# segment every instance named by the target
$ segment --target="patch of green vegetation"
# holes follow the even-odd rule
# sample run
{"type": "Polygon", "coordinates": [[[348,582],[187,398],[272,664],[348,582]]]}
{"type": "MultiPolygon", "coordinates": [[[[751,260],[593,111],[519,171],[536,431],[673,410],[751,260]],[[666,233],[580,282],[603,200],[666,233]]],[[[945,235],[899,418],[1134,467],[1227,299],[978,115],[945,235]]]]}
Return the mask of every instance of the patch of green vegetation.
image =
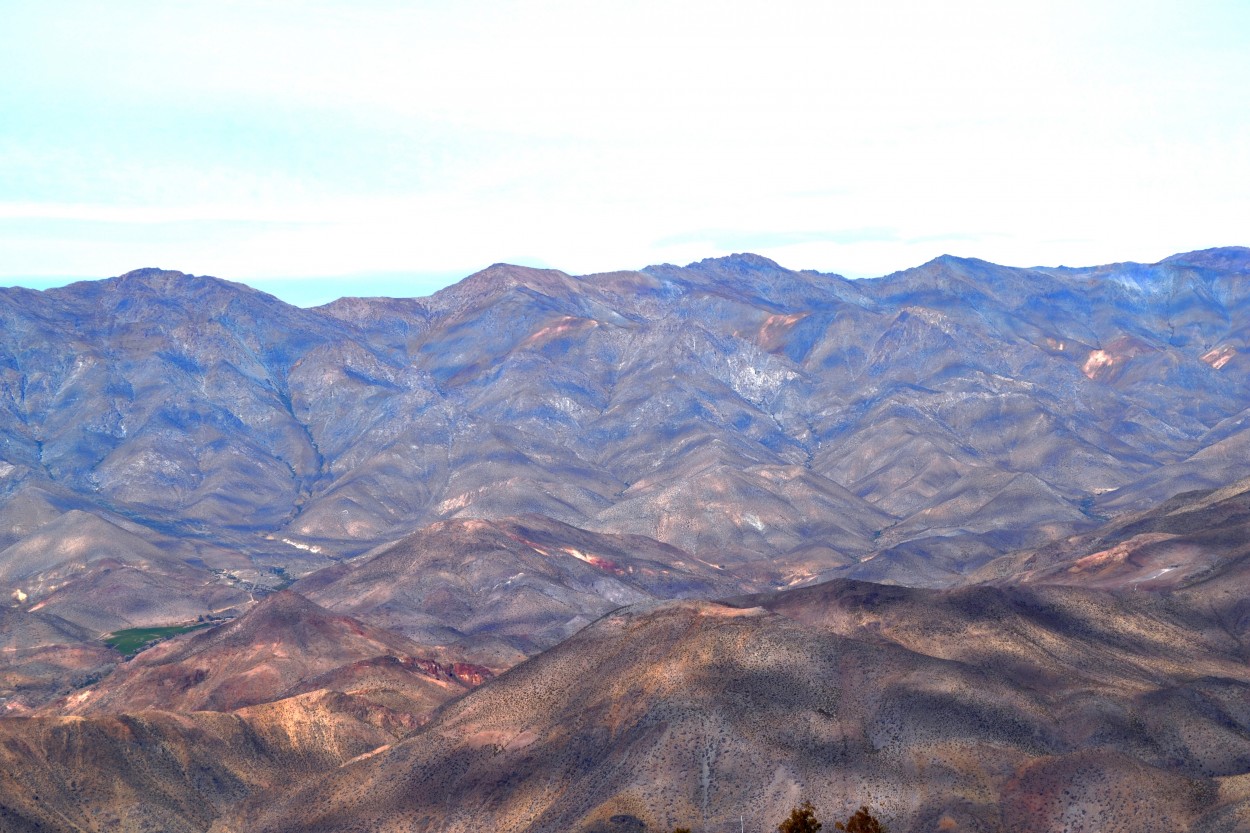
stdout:
{"type": "Polygon", "coordinates": [[[212,625],[214,622],[201,622],[188,625],[177,625],[154,627],[125,629],[107,635],[103,640],[106,644],[128,657],[132,656],[144,648],[153,643],[169,637],[212,625]]]}
{"type": "Polygon", "coordinates": [[[270,573],[276,576],[279,580],[277,584],[272,588],[274,592],[280,591],[289,587],[294,583],[294,579],[290,577],[284,567],[276,566],[268,567],[270,573]]]}

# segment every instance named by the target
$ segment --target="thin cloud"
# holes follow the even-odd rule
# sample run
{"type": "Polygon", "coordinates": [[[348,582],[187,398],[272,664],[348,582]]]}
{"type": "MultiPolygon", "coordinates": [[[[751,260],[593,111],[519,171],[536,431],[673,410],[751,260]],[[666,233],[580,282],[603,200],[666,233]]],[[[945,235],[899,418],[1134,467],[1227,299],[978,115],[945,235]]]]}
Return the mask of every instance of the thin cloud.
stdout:
{"type": "Polygon", "coordinates": [[[1245,241],[1242,218],[1250,215],[1250,112],[1231,105],[1250,84],[1250,58],[1234,35],[1250,24],[1245,4],[1120,3],[885,2],[876,4],[707,2],[612,5],[567,2],[226,4],[192,2],[15,7],[0,41],[8,118],[0,126],[0,259],[11,274],[89,274],[153,263],[226,277],[405,271],[466,274],[482,263],[534,257],[576,273],[754,250],[792,266],[857,275],[885,274],[950,250],[1018,265],[1157,259],[1175,251],[1245,241]]]}

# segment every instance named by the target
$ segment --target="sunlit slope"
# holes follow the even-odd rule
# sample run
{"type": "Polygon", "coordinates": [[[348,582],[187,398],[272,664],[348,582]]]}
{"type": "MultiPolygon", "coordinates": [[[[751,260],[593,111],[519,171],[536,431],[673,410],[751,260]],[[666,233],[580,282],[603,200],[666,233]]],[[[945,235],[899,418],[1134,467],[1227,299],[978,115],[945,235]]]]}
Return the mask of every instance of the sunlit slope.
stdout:
{"type": "Polygon", "coordinates": [[[1125,599],[1089,591],[916,590],[837,582],[727,605],[689,602],[652,604],[621,610],[452,704],[420,734],[290,792],[269,792],[219,821],[214,831],[468,831],[486,825],[502,831],[555,831],[703,825],[772,829],[800,799],[812,799],[822,818],[843,817],[864,801],[900,833],[936,829],[1058,831],[1075,813],[1104,831],[1213,830],[1246,811],[1240,787],[1250,766],[1250,718],[1243,706],[1250,684],[1239,644],[1215,622],[1146,593],[1125,599]]]}

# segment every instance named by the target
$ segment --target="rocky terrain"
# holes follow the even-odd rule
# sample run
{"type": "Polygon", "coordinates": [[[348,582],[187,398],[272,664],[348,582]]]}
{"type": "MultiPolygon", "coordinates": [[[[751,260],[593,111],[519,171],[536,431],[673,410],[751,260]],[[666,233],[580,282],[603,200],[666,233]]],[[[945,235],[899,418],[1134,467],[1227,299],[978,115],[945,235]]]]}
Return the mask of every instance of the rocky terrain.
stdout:
{"type": "Polygon", "coordinates": [[[0,831],[468,831],[666,832],[673,827],[771,830],[804,797],[829,824],[866,802],[895,831],[1250,831],[1250,608],[1244,598],[1250,519],[1246,418],[1250,402],[1250,249],[1214,249],[1147,264],[1018,269],[949,256],[876,281],[792,271],[752,254],[585,277],[498,264],[426,299],[345,299],[308,311],[218,279],[151,270],[45,292],[0,289],[0,694],[0,831]],[[125,657],[102,639],[138,627],[204,625],[125,657]]]}
{"type": "MultiPolygon", "coordinates": [[[[288,590],[270,597],[236,621],[158,644],[43,713],[86,715],[0,720],[8,755],[30,760],[19,775],[0,780],[0,801],[14,830],[142,830],[147,823],[178,831],[395,831],[494,829],[523,831],[666,831],[680,825],[771,830],[800,799],[811,798],[824,819],[844,818],[864,801],[895,831],[1232,831],[1250,829],[1250,621],[1239,575],[1250,481],[1189,494],[1090,532],[990,564],[989,573],[1016,567],[1016,578],[946,590],[840,580],[714,602],[648,600],[618,609],[501,676],[400,636],[327,611],[288,590]],[[1153,565],[1131,547],[1120,561],[1099,555],[1151,536],[1202,558],[1175,566],[1181,577],[1152,583],[1139,576],[1153,565]],[[1062,566],[1099,567],[1084,583],[1062,566]]],[[[512,521],[467,530],[548,547],[559,528],[512,521]]],[[[509,554],[499,544],[483,548],[487,560],[509,554]]],[[[430,535],[467,534],[458,524],[430,535]]],[[[387,554],[362,557],[359,570],[387,554]]],[[[606,543],[587,533],[581,543],[606,543]]]]}
{"type": "Polygon", "coordinates": [[[1067,584],[1076,586],[1114,588],[1146,588],[1171,591],[1184,597],[1199,595],[1212,600],[1221,595],[1240,596],[1250,563],[1250,479],[1243,479],[1214,490],[1199,490],[1180,494],[1152,509],[1123,515],[1095,530],[1055,541],[1037,549],[1020,552],[989,562],[972,578],[1001,583],[1067,584]]]}
{"type": "Polygon", "coordinates": [[[752,582],[736,578],[724,569],[647,538],[586,532],[537,515],[519,519],[443,521],[360,557],[320,571],[296,583],[293,588],[329,608],[387,627],[426,642],[461,645],[506,665],[550,647],[616,607],[647,600],[694,597],[710,598],[741,593],[752,582]]]}
{"type": "Polygon", "coordinates": [[[1244,789],[1250,765],[1250,681],[1240,635],[1164,596],[1143,591],[1121,595],[1073,588],[924,590],[839,581],[720,605],[706,602],[655,602],[623,609],[443,709],[421,733],[293,789],[261,793],[218,821],[214,833],[321,831],[468,831],[487,823],[502,831],[710,829],[772,830],[802,798],[812,799],[823,819],[844,818],[864,802],[898,833],[934,830],[1095,831],[1241,830],[1250,822],[1244,789]]]}
{"type": "Polygon", "coordinates": [[[10,608],[0,610],[0,697],[7,712],[26,710],[105,675],[121,660],[121,655],[96,640],[96,633],[50,614],[10,608]]]}
{"type": "Polygon", "coordinates": [[[1250,249],[1220,249],[1177,256],[1153,265],[1019,269],[949,256],[876,281],[792,271],[752,254],[585,277],[498,264],[426,299],[345,299],[317,309],[298,309],[235,283],[151,269],[49,291],[0,290],[0,546],[6,596],[97,630],[170,621],[250,604],[254,593],[444,520],[541,515],[582,529],[646,536],[728,569],[762,589],[839,576],[949,587],[996,556],[1096,525],[1102,516],[1151,506],[1181,490],[1218,487],[1239,477],[1248,396],[1246,338],[1250,249]],[[169,556],[157,570],[118,560],[115,544],[137,537],[169,556]],[[76,604],[105,582],[122,601],[96,620],[76,604]]]}
{"type": "Polygon", "coordinates": [[[226,809],[266,787],[281,787],[331,769],[396,739],[394,735],[377,725],[345,695],[321,692],[226,714],[210,712],[177,713],[154,711],[98,717],[11,717],[0,721],[0,828],[7,833],[104,833],[108,831],[166,831],[170,833],[201,833],[226,809]]]}
{"type": "MultiPolygon", "coordinates": [[[[419,645],[398,634],[330,613],[292,592],[282,590],[230,623],[164,641],[122,664],[116,654],[96,646],[95,675],[29,716],[0,718],[0,831],[124,831],[157,830],[201,833],[224,811],[263,788],[287,786],[382,748],[417,731],[441,705],[492,678],[495,672],[440,648],[419,645]]],[[[46,616],[22,613],[31,623],[5,629],[16,644],[83,637],[79,633],[43,635],[59,627],[46,616]]],[[[12,673],[33,676],[51,660],[17,656],[12,673]]],[[[67,672],[58,683],[74,680],[67,672]]]]}
{"type": "Polygon", "coordinates": [[[395,685],[381,687],[382,700],[403,700],[397,719],[409,719],[409,729],[435,707],[495,674],[492,669],[465,661],[441,648],[420,645],[394,632],[333,614],[287,589],[269,597],[238,619],[207,631],[186,634],[147,649],[102,680],[44,709],[59,714],[108,714],[153,709],[173,711],[231,711],[323,688],[365,696],[387,679],[395,685]]]}

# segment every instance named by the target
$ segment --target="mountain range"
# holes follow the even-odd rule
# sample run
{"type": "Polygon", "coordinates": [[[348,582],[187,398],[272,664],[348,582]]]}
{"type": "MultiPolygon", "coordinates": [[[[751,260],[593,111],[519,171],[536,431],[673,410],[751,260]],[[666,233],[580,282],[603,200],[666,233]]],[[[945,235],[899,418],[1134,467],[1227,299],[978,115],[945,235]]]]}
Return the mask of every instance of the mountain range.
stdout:
{"type": "Polygon", "coordinates": [[[952,256],[873,281],[788,269],[752,254],[588,276],[498,264],[426,299],[350,298],[303,310],[235,283],[152,269],[50,291],[0,290],[0,711],[0,831],[460,831],[471,829],[600,833],[773,827],[805,797],[828,823],[867,803],[895,830],[1250,830],[1250,609],[1243,597],[1249,552],[1250,248],[1180,254],[1155,264],[1018,269],[952,256]],[[187,629],[129,657],[105,642],[141,628],[187,629]]]}
{"type": "Polygon", "coordinates": [[[346,299],[304,310],[235,283],[151,269],[47,291],[0,289],[0,586],[11,598],[101,631],[241,610],[261,591],[443,521],[539,516],[592,532],[648,536],[764,590],[837,576],[949,587],[1000,554],[1087,528],[1111,513],[1149,507],[1180,491],[1221,486],[1243,475],[1248,380],[1246,296],[1250,291],[1250,250],[1232,248],[1178,255],[1153,265],[1019,269],[949,256],[875,281],[792,271],[753,254],[589,276],[497,264],[425,299],[346,299]],[[135,599],[84,613],[74,588],[101,585],[135,599]]]}

